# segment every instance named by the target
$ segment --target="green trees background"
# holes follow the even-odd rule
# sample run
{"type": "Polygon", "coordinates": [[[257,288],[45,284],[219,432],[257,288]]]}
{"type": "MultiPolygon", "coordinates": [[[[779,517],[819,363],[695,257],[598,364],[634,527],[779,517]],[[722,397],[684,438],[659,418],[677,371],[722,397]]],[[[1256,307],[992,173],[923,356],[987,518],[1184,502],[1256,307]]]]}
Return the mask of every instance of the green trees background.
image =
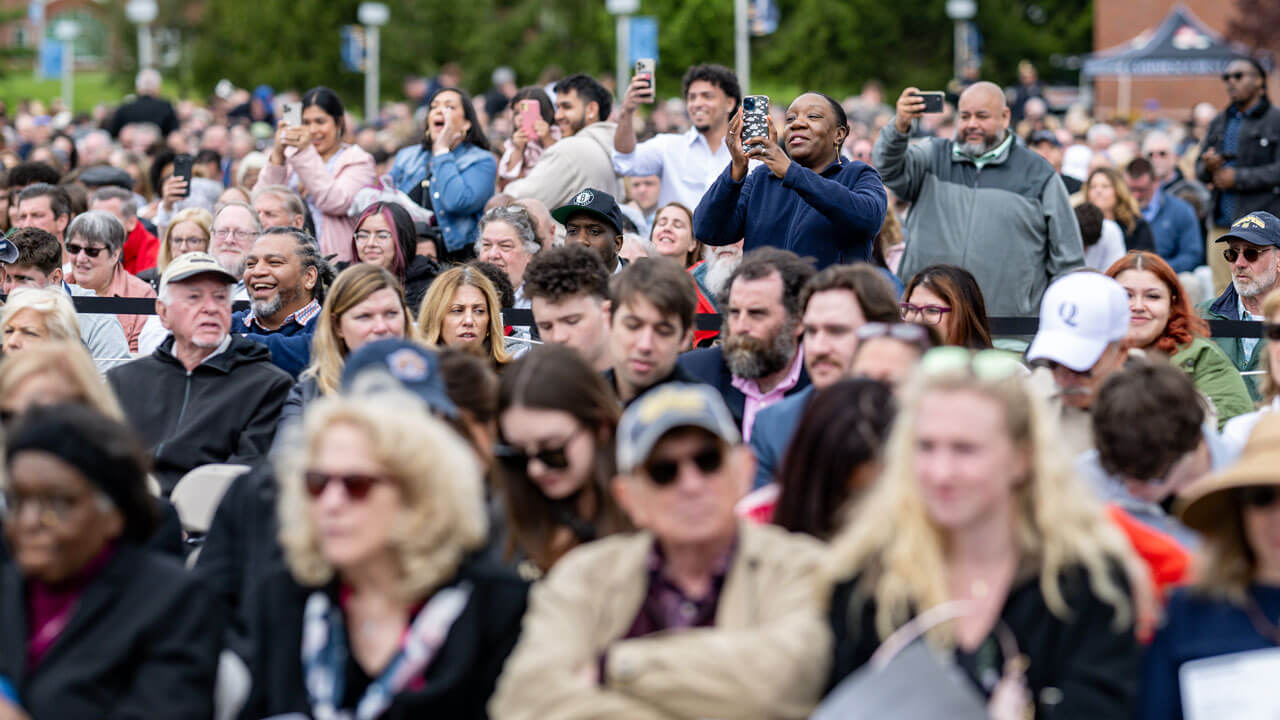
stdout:
{"type": "MultiPolygon", "coordinates": [[[[518,70],[520,84],[532,83],[544,67],[556,64],[567,72],[611,73],[614,63],[613,20],[600,0],[386,0],[392,11],[392,22],[383,29],[383,90],[387,97],[399,96],[401,79],[408,73],[430,75],[448,60],[462,64],[470,88],[484,90],[493,67],[506,64],[518,70]]],[[[813,88],[836,94],[854,92],[869,78],[881,79],[890,95],[906,84],[941,88],[951,76],[952,24],[945,16],[945,0],[777,0],[782,16],[777,33],[752,40],[752,86],[770,88],[813,88]]],[[[208,1],[196,15],[183,0],[162,0],[160,24],[180,27],[189,43],[178,78],[189,90],[203,95],[222,77],[244,87],[264,82],[279,88],[304,88],[325,82],[353,99],[359,97],[363,76],[341,70],[337,28],[355,22],[359,0],[331,0],[306,4],[237,0],[208,1]]],[[[1051,64],[1050,59],[1091,50],[1092,0],[980,0],[976,22],[983,37],[983,77],[1013,83],[1018,60],[1029,57],[1045,75],[1061,82],[1074,82],[1074,75],[1051,64]]],[[[733,66],[733,0],[642,0],[640,13],[660,18],[659,87],[677,88],[680,74],[690,64],[711,60],[733,66]]]]}

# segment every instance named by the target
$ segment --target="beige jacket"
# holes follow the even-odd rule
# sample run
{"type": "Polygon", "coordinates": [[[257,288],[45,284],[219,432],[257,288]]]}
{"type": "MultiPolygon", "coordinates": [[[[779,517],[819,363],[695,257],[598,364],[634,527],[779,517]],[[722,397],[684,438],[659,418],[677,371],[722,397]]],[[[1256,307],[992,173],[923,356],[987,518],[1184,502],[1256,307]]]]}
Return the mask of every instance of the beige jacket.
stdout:
{"type": "Polygon", "coordinates": [[[570,203],[581,190],[592,188],[610,193],[621,205],[625,198],[624,184],[614,171],[612,163],[612,150],[616,124],[611,122],[596,122],[585,127],[572,136],[560,140],[544,151],[537,164],[526,177],[513,181],[504,187],[503,192],[517,199],[534,198],[542,202],[551,210],[570,203]]]}
{"type": "Polygon", "coordinates": [[[736,553],[719,600],[715,626],[618,641],[632,625],[647,592],[648,562],[653,539],[647,532],[616,536],[580,547],[564,557],[532,591],[520,641],[506,665],[488,710],[496,720],[619,718],[638,720],[723,718],[741,720],[807,717],[821,694],[828,672],[832,638],[817,605],[815,574],[822,548],[815,540],[766,525],[742,524],[736,553]],[[594,680],[600,656],[607,652],[604,679],[594,680]]]}

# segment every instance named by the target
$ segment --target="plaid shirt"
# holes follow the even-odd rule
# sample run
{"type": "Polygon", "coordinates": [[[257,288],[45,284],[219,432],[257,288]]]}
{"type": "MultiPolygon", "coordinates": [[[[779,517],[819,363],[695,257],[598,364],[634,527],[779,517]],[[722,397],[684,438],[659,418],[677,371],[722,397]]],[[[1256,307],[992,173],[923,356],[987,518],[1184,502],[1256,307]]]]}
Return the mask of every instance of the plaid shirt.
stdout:
{"type": "Polygon", "coordinates": [[[664,631],[713,626],[721,592],[736,551],[736,542],[724,556],[717,561],[713,569],[711,589],[704,598],[690,598],[664,574],[665,559],[656,540],[649,558],[649,586],[639,613],[623,639],[642,637],[664,631]]]}
{"type": "Polygon", "coordinates": [[[320,304],[314,299],[303,307],[291,314],[281,323],[280,328],[275,331],[267,330],[257,323],[255,313],[251,308],[244,317],[243,321],[249,332],[260,334],[269,334],[273,332],[278,332],[292,323],[300,327],[305,327],[322,309],[320,304]]]}

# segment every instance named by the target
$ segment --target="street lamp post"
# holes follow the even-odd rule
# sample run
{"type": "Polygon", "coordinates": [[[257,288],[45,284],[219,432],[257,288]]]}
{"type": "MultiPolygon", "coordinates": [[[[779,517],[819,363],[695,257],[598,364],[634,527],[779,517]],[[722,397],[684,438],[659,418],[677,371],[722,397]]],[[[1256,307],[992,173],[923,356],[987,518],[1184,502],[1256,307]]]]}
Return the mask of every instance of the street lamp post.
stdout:
{"type": "Polygon", "coordinates": [[[616,94],[619,99],[624,97],[630,81],[631,68],[629,67],[630,51],[630,19],[639,9],[640,4],[639,0],[606,0],[606,11],[615,16],[616,84],[616,94]]]}
{"type": "Polygon", "coordinates": [[[365,123],[372,123],[377,116],[378,106],[380,63],[380,41],[379,28],[388,22],[390,14],[388,6],[380,2],[362,2],[358,8],[358,20],[365,29],[365,123]]]}
{"type": "Polygon", "coordinates": [[[735,0],[734,4],[735,14],[735,70],[740,86],[741,91],[744,96],[749,93],[750,79],[750,39],[748,9],[748,0],[735,0]]]}
{"type": "Polygon", "coordinates": [[[969,23],[976,14],[977,6],[976,0],[947,0],[945,8],[948,18],[954,20],[954,77],[962,78],[966,63],[971,59],[972,50],[969,46],[970,34],[969,23]]]}
{"type": "Polygon", "coordinates": [[[79,25],[75,20],[65,19],[58,22],[55,27],[55,34],[61,43],[62,49],[62,98],[65,111],[74,113],[74,65],[75,55],[74,41],[80,30],[79,25]]]}
{"type": "Polygon", "coordinates": [[[125,8],[126,18],[137,26],[138,60],[140,69],[154,68],[154,55],[151,31],[151,25],[156,18],[158,10],[156,0],[129,0],[125,8]]]}

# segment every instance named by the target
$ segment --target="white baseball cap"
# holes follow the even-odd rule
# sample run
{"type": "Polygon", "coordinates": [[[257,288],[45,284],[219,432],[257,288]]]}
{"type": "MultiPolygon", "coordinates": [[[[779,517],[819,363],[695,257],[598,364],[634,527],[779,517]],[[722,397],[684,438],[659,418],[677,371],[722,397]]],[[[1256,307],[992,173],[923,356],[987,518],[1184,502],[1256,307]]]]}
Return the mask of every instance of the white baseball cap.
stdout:
{"type": "Polygon", "coordinates": [[[1095,272],[1082,271],[1072,273],[1058,279],[1044,293],[1040,310],[1039,329],[1027,354],[1027,361],[1051,360],[1078,372],[1085,372],[1093,367],[1109,344],[1124,339],[1129,329],[1130,312],[1127,294],[1121,285],[1111,277],[1095,272]]]}

